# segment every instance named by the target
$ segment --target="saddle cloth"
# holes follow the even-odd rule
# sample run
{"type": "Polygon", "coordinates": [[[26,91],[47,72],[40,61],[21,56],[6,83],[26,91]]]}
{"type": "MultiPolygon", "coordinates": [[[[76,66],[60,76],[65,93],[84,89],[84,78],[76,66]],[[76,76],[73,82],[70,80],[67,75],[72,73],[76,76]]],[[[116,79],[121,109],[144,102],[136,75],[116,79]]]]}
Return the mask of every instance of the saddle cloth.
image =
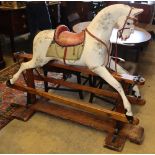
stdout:
{"type": "Polygon", "coordinates": [[[63,59],[70,60],[77,60],[81,58],[79,57],[81,57],[84,45],[84,42],[79,45],[73,46],[64,47],[59,45],[55,42],[53,41],[49,47],[46,55],[47,57],[51,57],[63,59]],[[67,50],[67,51],[65,55],[65,50],[67,50]]]}

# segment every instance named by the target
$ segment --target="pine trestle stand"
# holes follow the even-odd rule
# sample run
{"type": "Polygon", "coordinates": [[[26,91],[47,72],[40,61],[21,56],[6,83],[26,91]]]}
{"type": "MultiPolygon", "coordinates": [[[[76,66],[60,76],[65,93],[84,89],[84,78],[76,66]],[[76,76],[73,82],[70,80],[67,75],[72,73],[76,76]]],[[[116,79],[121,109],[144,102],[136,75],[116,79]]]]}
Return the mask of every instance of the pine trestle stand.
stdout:
{"type": "MultiPolygon", "coordinates": [[[[27,106],[15,105],[11,105],[17,107],[17,110],[11,115],[14,117],[21,120],[26,121],[37,111],[47,113],[54,116],[84,125],[94,128],[101,131],[106,131],[107,135],[104,146],[117,151],[121,151],[123,148],[126,140],[128,139],[132,142],[138,144],[142,144],[144,137],[144,128],[139,126],[138,127],[139,121],[135,116],[132,122],[129,121],[124,113],[124,109],[121,98],[117,92],[108,91],[100,88],[102,84],[98,87],[93,87],[94,85],[88,86],[81,84],[81,79],[77,76],[77,83],[69,82],[62,79],[57,79],[46,76],[48,71],[50,71],[52,68],[61,72],[62,70],[71,73],[78,75],[81,73],[86,75],[89,77],[94,77],[93,80],[97,76],[88,69],[89,68],[83,67],[71,66],[60,63],[54,62],[56,61],[51,61],[42,68],[46,71],[45,72],[44,76],[39,74],[34,74],[33,69],[27,70],[24,74],[27,86],[16,83],[12,85],[8,83],[6,84],[10,87],[27,93],[27,106]],[[92,102],[94,96],[98,95],[115,100],[116,102],[115,109],[111,110],[96,107],[95,104],[91,104],[91,103],[73,99],[57,95],[53,93],[48,93],[48,83],[52,83],[64,86],[78,91],[80,98],[83,98],[82,91],[86,91],[91,93],[90,102],[92,102]],[[45,87],[45,92],[38,89],[35,89],[35,85],[34,80],[44,81],[45,87]],[[61,103],[61,105],[53,103],[48,104],[48,100],[52,100],[61,103]],[[37,100],[36,95],[42,97],[42,99],[37,100]]],[[[141,105],[145,105],[145,100],[140,98],[135,97],[130,95],[130,87],[135,84],[142,85],[144,84],[145,80],[135,80],[133,75],[133,79],[129,78],[124,78],[114,72],[113,75],[118,81],[122,83],[124,89],[131,104],[141,105]]],[[[32,54],[16,54],[15,56],[17,60],[27,61],[32,58],[32,54]]]]}

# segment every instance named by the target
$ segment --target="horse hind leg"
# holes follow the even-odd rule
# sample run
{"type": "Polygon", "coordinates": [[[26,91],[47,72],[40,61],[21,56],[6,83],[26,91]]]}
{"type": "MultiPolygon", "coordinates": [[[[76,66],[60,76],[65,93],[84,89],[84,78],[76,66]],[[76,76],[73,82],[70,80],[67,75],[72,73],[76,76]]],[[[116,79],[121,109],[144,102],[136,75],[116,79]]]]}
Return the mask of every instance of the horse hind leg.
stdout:
{"type": "Polygon", "coordinates": [[[132,119],[133,114],[131,109],[131,105],[128,100],[126,96],[125,95],[124,91],[121,85],[109,72],[105,67],[106,66],[98,66],[92,69],[94,70],[91,70],[102,78],[114,88],[115,88],[120,95],[123,101],[124,108],[126,109],[126,116],[130,119],[132,119]]]}
{"type": "Polygon", "coordinates": [[[27,62],[22,63],[17,73],[16,72],[10,80],[10,83],[13,84],[14,84],[19,77],[20,75],[24,70],[33,68],[38,67],[33,59],[27,62]]]}

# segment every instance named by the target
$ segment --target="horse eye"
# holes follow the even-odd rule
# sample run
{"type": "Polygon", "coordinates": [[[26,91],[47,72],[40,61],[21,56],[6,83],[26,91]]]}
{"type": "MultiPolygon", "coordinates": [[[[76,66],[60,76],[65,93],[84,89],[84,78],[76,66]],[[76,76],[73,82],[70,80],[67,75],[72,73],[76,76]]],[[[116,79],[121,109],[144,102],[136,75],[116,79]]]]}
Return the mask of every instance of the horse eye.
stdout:
{"type": "Polygon", "coordinates": [[[127,21],[127,25],[130,25],[129,21],[128,23],[127,21]]]}

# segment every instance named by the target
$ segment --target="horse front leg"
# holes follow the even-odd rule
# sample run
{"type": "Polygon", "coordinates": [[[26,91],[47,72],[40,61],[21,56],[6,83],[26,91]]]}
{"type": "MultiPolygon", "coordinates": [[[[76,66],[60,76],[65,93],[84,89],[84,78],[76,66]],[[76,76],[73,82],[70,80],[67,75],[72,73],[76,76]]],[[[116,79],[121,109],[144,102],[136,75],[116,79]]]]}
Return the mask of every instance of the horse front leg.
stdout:
{"type": "Polygon", "coordinates": [[[99,66],[95,67],[91,70],[102,78],[108,83],[115,89],[117,90],[117,91],[120,95],[123,101],[123,104],[126,111],[126,116],[130,119],[132,119],[133,114],[131,109],[131,105],[128,100],[126,96],[125,95],[124,91],[121,85],[109,72],[106,68],[105,66],[99,66]]]}
{"type": "MultiPolygon", "coordinates": [[[[115,69],[117,68],[117,72],[120,74],[131,74],[121,66],[118,64],[116,64],[117,67],[115,68],[115,62],[112,58],[109,66],[111,70],[112,69],[114,71],[116,71],[115,69]]],[[[141,97],[139,89],[137,85],[134,85],[133,89],[132,87],[132,93],[135,97],[140,98],[141,97]]]]}

